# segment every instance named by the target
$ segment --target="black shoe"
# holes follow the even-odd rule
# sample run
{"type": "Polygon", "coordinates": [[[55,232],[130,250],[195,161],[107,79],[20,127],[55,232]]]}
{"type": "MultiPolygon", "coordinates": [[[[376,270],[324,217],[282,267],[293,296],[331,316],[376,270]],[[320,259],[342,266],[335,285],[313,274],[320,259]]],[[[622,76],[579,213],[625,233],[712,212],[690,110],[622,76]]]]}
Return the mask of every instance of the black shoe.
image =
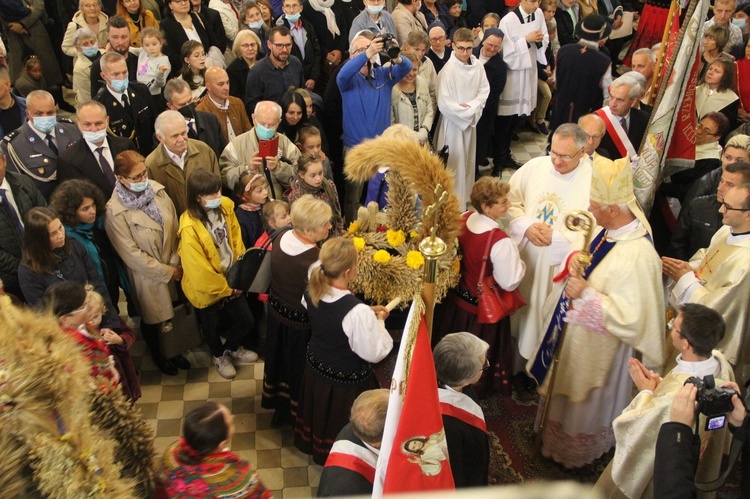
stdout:
{"type": "Polygon", "coordinates": [[[60,110],[65,111],[71,113],[75,113],[76,109],[66,101],[64,100],[61,101],[57,103],[60,110]]]}
{"type": "Polygon", "coordinates": [[[549,130],[545,122],[541,122],[536,124],[537,132],[543,135],[549,135],[549,130]]]}
{"type": "Polygon", "coordinates": [[[183,355],[179,355],[168,360],[174,366],[180,369],[184,370],[188,370],[191,368],[191,364],[188,359],[186,359],[183,355]]]}
{"type": "Polygon", "coordinates": [[[505,168],[513,169],[516,170],[522,167],[524,165],[511,158],[507,160],[503,166],[505,168]]]}
{"type": "Polygon", "coordinates": [[[178,374],[178,368],[168,360],[162,357],[159,358],[153,358],[154,362],[162,373],[166,375],[173,376],[178,374]]]}
{"type": "Polygon", "coordinates": [[[540,133],[540,129],[538,128],[538,124],[535,124],[532,120],[528,120],[530,121],[527,121],[527,125],[530,130],[536,133],[540,133]]]}

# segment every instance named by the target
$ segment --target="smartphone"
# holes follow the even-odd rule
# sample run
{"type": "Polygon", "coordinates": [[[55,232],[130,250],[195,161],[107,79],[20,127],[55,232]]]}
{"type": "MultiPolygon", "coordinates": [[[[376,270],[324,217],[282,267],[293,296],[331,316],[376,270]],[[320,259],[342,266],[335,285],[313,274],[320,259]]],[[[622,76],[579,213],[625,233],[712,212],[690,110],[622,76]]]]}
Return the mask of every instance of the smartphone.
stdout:
{"type": "Polygon", "coordinates": [[[259,140],[259,155],[261,158],[272,157],[276,157],[278,152],[278,147],[279,139],[278,135],[272,139],[268,140],[259,140]]]}

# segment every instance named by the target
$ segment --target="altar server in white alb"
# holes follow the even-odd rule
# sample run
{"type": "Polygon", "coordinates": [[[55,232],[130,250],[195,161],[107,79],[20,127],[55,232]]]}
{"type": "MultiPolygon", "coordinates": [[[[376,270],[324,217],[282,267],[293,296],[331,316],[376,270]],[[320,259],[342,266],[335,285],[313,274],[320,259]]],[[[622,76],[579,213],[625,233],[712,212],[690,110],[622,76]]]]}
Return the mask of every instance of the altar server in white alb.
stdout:
{"type": "Polygon", "coordinates": [[[494,164],[514,168],[521,166],[512,160],[510,148],[512,132],[520,116],[529,116],[536,107],[537,101],[537,61],[545,67],[548,63],[544,54],[550,42],[543,13],[539,6],[539,0],[522,0],[520,4],[502,18],[499,28],[506,35],[502,50],[503,58],[508,67],[506,84],[499,100],[495,130],[494,164]]]}
{"type": "Polygon", "coordinates": [[[476,126],[481,117],[484,106],[489,94],[489,84],[483,66],[472,54],[474,37],[470,29],[460,28],[453,35],[453,52],[448,61],[438,75],[437,94],[438,107],[441,112],[435,138],[435,143],[438,150],[445,145],[449,145],[448,167],[456,175],[455,193],[459,200],[459,205],[462,210],[466,208],[474,181],[476,153],[476,126]]]}

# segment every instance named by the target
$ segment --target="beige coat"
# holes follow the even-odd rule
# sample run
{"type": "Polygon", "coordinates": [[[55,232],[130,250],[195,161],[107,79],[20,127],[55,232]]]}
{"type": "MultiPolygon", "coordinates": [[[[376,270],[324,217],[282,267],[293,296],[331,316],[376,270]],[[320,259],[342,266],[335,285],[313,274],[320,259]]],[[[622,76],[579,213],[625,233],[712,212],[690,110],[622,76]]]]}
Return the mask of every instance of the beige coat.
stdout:
{"type": "Polygon", "coordinates": [[[180,261],[177,251],[178,240],[177,236],[178,218],[173,204],[166,193],[164,186],[152,180],[148,180],[155,192],[155,200],[164,222],[164,228],[141,210],[133,210],[125,207],[120,200],[116,190],[106,205],[105,230],[113,246],[125,264],[126,268],[143,322],[150,324],[156,324],[173,318],[172,298],[176,289],[170,284],[173,273],[173,267],[180,261]]]}
{"type": "Polygon", "coordinates": [[[427,22],[423,13],[418,11],[413,15],[403,4],[399,3],[395,7],[392,14],[396,31],[395,33],[400,45],[403,45],[408,37],[409,33],[413,31],[427,31],[427,22]]]}
{"type": "Polygon", "coordinates": [[[146,158],[145,163],[148,169],[150,178],[162,184],[173,203],[178,214],[182,214],[186,209],[186,188],[187,180],[193,171],[200,169],[207,170],[219,176],[220,172],[216,156],[212,149],[204,143],[198,140],[188,139],[188,148],[184,163],[184,168],[180,169],[167,154],[162,143],[146,158]]]}
{"type": "MultiPolygon", "coordinates": [[[[428,135],[433,123],[434,117],[434,111],[427,84],[419,75],[415,80],[415,86],[418,116],[418,120],[420,127],[417,133],[421,144],[427,144],[429,139],[428,135]]],[[[413,130],[414,118],[413,108],[409,99],[396,85],[392,90],[392,104],[391,108],[392,112],[391,124],[402,124],[413,130]]]]}
{"type": "MultiPolygon", "coordinates": [[[[254,128],[249,131],[237,137],[228,144],[221,155],[220,160],[221,174],[224,185],[233,190],[239,179],[240,173],[246,169],[259,148],[259,142],[254,128]]],[[[296,163],[301,154],[298,148],[283,134],[276,134],[279,138],[279,143],[277,156],[279,159],[277,168],[271,174],[274,196],[268,195],[280,200],[289,188],[291,180],[295,173],[296,163]]]]}
{"type": "MultiPolygon", "coordinates": [[[[85,21],[82,11],[78,10],[73,16],[72,21],[68,24],[61,46],[62,52],[72,58],[77,59],[79,54],[74,45],[75,32],[82,27],[88,27],[85,21]]],[[[104,46],[108,43],[107,32],[108,17],[105,13],[101,12],[98,17],[98,26],[97,41],[100,47],[104,46]]]]}

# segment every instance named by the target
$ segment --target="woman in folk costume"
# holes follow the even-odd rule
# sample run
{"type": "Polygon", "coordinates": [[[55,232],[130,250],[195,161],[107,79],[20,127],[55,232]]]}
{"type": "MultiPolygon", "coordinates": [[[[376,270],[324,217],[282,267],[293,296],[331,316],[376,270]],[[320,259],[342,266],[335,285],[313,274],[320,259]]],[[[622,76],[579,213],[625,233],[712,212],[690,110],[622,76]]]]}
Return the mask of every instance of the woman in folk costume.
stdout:
{"type": "Polygon", "coordinates": [[[278,425],[293,423],[297,415],[298,403],[310,334],[310,324],[307,311],[301,302],[307,283],[309,267],[318,259],[319,249],[317,244],[328,238],[331,227],[332,210],[326,202],[307,194],[296,201],[291,213],[293,230],[286,231],[274,241],[271,262],[272,276],[268,302],[267,343],[261,407],[276,410],[272,420],[278,425]]]}
{"type": "Polygon", "coordinates": [[[512,351],[510,331],[510,315],[493,324],[479,324],[477,316],[478,282],[485,276],[480,274],[484,259],[488,257],[485,274],[491,274],[496,282],[503,290],[512,291],[516,289],[525,275],[526,265],[520,257],[517,246],[497,224],[497,219],[506,215],[510,204],[508,196],[510,185],[497,177],[482,177],[474,184],[471,194],[471,202],[476,211],[462,214],[463,231],[459,237],[459,243],[463,257],[461,261],[461,280],[458,287],[452,290],[445,307],[445,313],[442,323],[442,334],[463,331],[470,332],[488,343],[489,373],[476,388],[479,396],[497,390],[506,395],[511,393],[510,377],[512,373],[512,351]]]}
{"type": "Polygon", "coordinates": [[[626,56],[623,60],[623,64],[627,66],[631,66],[631,58],[634,52],[641,48],[651,48],[655,45],[661,43],[668,18],[671,2],[671,0],[646,0],[645,4],[641,13],[636,32],[630,47],[626,56]]]}
{"type": "Polygon", "coordinates": [[[338,434],[348,422],[351,408],[356,398],[365,391],[379,387],[370,363],[380,362],[392,349],[393,341],[385,327],[384,321],[389,313],[383,306],[370,307],[354,296],[348,289],[357,272],[357,251],[351,238],[337,237],[326,242],[320,250],[320,264],[311,269],[308,289],[302,299],[310,317],[311,333],[300,399],[300,409],[296,418],[295,447],[312,456],[315,463],[323,465],[338,434]]]}

